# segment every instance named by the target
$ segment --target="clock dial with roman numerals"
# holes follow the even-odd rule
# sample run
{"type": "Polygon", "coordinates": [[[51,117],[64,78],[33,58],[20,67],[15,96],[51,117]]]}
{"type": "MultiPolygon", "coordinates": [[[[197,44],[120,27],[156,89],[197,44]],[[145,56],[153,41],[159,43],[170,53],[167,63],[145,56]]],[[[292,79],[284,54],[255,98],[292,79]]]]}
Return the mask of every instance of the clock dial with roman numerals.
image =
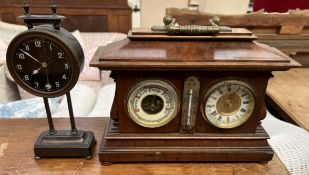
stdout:
{"type": "Polygon", "coordinates": [[[234,128],[241,125],[248,120],[252,113],[255,107],[256,102],[255,101],[255,96],[253,91],[250,86],[246,83],[242,81],[236,80],[223,80],[213,85],[208,91],[205,96],[205,105],[203,108],[204,116],[205,120],[209,122],[213,125],[220,128],[234,128]]]}
{"type": "Polygon", "coordinates": [[[51,29],[38,27],[38,28],[29,30],[15,37],[9,46],[7,56],[7,62],[9,70],[12,76],[19,85],[32,94],[45,97],[61,96],[74,86],[78,78],[80,71],[82,68],[84,59],[82,50],[77,40],[68,32],[61,38],[61,34],[66,31],[55,31],[50,32],[51,29]],[[78,47],[73,48],[74,44],[78,47]]]}

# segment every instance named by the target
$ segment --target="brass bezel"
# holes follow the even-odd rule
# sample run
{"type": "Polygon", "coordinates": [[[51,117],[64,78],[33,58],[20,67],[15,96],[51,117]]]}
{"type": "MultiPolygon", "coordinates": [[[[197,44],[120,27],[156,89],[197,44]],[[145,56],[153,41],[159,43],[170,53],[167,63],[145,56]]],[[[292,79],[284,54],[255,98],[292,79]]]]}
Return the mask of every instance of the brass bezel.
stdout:
{"type": "Polygon", "coordinates": [[[252,87],[247,83],[243,80],[236,78],[226,78],[213,82],[212,84],[205,94],[203,98],[203,102],[201,104],[200,109],[202,113],[202,115],[206,122],[210,123],[211,124],[216,127],[223,129],[230,129],[235,128],[242,125],[243,124],[249,119],[254,112],[257,104],[256,94],[252,87]],[[205,107],[207,100],[217,87],[222,86],[220,85],[225,84],[228,83],[239,84],[247,88],[253,95],[253,99],[254,103],[249,109],[251,112],[248,113],[244,116],[243,116],[241,120],[238,120],[238,122],[234,122],[233,124],[225,125],[218,125],[215,123],[211,122],[208,118],[205,111],[205,107]]]}
{"type": "MultiPolygon", "coordinates": [[[[164,79],[158,78],[148,78],[146,79],[142,79],[136,82],[130,87],[125,101],[124,100],[124,105],[126,110],[127,116],[131,119],[137,124],[144,127],[149,128],[157,128],[165,125],[172,121],[178,114],[180,109],[180,97],[176,87],[170,82],[164,79]],[[159,81],[171,87],[171,89],[175,92],[176,96],[176,109],[174,113],[170,116],[168,120],[166,120],[163,122],[156,124],[150,126],[131,116],[128,104],[130,96],[134,90],[138,87],[141,87],[138,85],[143,84],[145,84],[149,82],[153,82],[154,81],[159,81]]],[[[143,85],[141,86],[146,86],[144,85],[143,85]]]]}

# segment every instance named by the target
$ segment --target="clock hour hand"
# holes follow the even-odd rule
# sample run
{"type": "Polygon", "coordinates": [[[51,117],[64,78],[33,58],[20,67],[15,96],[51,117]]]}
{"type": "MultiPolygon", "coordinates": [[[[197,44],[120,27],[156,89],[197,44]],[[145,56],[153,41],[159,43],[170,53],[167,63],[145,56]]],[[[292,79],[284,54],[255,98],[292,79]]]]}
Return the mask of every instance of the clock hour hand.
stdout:
{"type": "Polygon", "coordinates": [[[35,58],[27,52],[21,49],[18,49],[28,56],[37,62],[41,64],[43,63],[41,62],[35,58]]]}
{"type": "Polygon", "coordinates": [[[33,70],[32,74],[31,75],[37,74],[40,70],[42,68],[46,68],[47,67],[47,63],[43,62],[45,63],[42,63],[41,67],[40,67],[37,69],[33,70]]]}
{"type": "Polygon", "coordinates": [[[34,70],[31,75],[33,75],[37,74],[42,67],[39,68],[34,70]]]}

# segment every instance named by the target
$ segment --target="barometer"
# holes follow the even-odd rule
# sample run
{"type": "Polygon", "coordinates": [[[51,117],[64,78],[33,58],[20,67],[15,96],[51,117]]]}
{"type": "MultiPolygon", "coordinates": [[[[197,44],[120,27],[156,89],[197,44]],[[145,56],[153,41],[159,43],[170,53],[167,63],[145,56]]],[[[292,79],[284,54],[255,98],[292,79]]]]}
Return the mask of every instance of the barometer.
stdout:
{"type": "Polygon", "coordinates": [[[165,81],[158,79],[146,79],[148,80],[143,80],[139,82],[130,88],[128,95],[128,100],[124,102],[127,107],[128,113],[131,119],[140,125],[146,127],[150,128],[154,128],[162,126],[171,121],[175,117],[178,112],[180,103],[179,101],[179,97],[173,85],[165,81]]]}

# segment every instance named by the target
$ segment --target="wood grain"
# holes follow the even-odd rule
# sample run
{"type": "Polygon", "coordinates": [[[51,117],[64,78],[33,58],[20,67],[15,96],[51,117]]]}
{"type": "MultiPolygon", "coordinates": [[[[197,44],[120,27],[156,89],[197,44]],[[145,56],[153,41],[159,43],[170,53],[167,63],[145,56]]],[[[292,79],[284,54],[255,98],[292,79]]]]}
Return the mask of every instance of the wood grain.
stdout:
{"type": "Polygon", "coordinates": [[[308,106],[309,92],[309,68],[296,68],[285,72],[273,72],[274,78],[270,79],[267,89],[267,93],[268,97],[274,101],[273,105],[277,105],[282,111],[281,113],[283,116],[289,117],[298,125],[303,128],[309,131],[309,110],[308,106]]]}
{"type": "MultiPolygon", "coordinates": [[[[220,25],[224,25],[233,27],[242,26],[248,26],[245,28],[252,26],[267,27],[271,27],[278,26],[276,27],[285,26],[309,26],[308,16],[300,14],[283,14],[277,13],[279,14],[248,14],[242,15],[244,14],[236,15],[219,15],[220,19],[220,25]]],[[[218,14],[201,13],[197,11],[194,11],[186,9],[168,8],[165,14],[175,17],[177,22],[181,25],[193,24],[208,25],[209,21],[207,20],[218,14]]]]}
{"type": "MultiPolygon", "coordinates": [[[[58,7],[57,9],[57,13],[66,16],[66,19],[62,22],[61,26],[66,29],[70,31],[78,30],[82,32],[116,32],[127,33],[132,26],[131,17],[132,11],[128,4],[126,0],[87,0],[75,0],[73,4],[71,1],[63,0],[57,0],[56,3],[58,7]]],[[[23,21],[17,18],[18,16],[23,15],[22,0],[2,0],[0,3],[0,19],[5,22],[24,25],[23,21]]],[[[29,12],[32,14],[51,14],[51,11],[49,7],[51,1],[47,0],[28,0],[30,8],[29,12]]]]}
{"type": "Polygon", "coordinates": [[[301,34],[303,30],[304,26],[282,26],[280,29],[279,34],[289,34],[287,35],[296,34],[301,34]]]}
{"type": "MultiPolygon", "coordinates": [[[[0,174],[66,174],[124,174],[128,175],[147,174],[156,174],[160,175],[173,174],[208,174],[231,175],[244,175],[248,174],[257,175],[282,175],[289,174],[284,166],[277,156],[274,156],[273,160],[266,164],[252,163],[141,163],[119,164],[114,164],[110,166],[102,166],[99,161],[97,154],[99,145],[96,146],[96,149],[93,160],[88,160],[79,158],[73,159],[62,159],[58,158],[50,159],[42,159],[38,161],[33,159],[33,144],[34,142],[41,132],[47,130],[48,128],[46,119],[0,119],[0,174]]],[[[101,140],[107,119],[99,118],[77,118],[76,121],[77,125],[80,129],[91,130],[96,134],[97,140],[101,140]]],[[[57,129],[69,129],[69,123],[68,119],[55,119],[55,125],[57,129]]]]}
{"type": "Polygon", "coordinates": [[[250,70],[254,69],[265,70],[286,70],[292,67],[299,67],[299,64],[285,55],[277,49],[254,42],[240,42],[232,41],[228,42],[196,41],[132,41],[125,39],[115,43],[103,47],[99,47],[90,63],[90,66],[97,67],[101,69],[112,70],[205,70],[206,67],[209,70],[250,70]]]}

